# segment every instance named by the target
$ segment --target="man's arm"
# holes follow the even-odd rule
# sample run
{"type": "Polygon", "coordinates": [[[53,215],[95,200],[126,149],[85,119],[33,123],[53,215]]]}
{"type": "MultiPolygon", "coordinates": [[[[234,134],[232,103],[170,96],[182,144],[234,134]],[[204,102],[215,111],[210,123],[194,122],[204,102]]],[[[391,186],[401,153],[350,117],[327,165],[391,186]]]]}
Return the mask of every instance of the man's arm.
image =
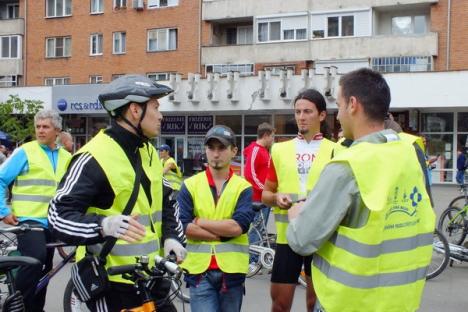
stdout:
{"type": "Polygon", "coordinates": [[[305,202],[301,205],[295,205],[287,212],[290,216],[290,222],[287,231],[287,237],[289,246],[297,253],[303,255],[309,255],[317,251],[331,236],[334,233],[349,211],[358,210],[361,204],[361,201],[357,185],[352,174],[350,167],[341,163],[334,163],[326,166],[321,174],[317,183],[305,202]]]}
{"type": "Polygon", "coordinates": [[[164,242],[167,238],[171,238],[175,239],[184,246],[186,243],[186,238],[184,232],[182,223],[179,217],[179,206],[176,201],[174,197],[174,192],[167,180],[163,178],[163,185],[162,189],[163,193],[162,220],[162,241],[164,242]]]}
{"type": "MultiPolygon", "coordinates": [[[[20,173],[24,171],[28,164],[27,156],[22,147],[16,149],[13,153],[0,167],[0,194],[5,194],[8,187],[17,177],[20,173]]],[[[0,198],[0,218],[4,218],[4,222],[12,225],[17,223],[16,217],[12,213],[11,209],[6,205],[6,197],[2,195],[0,198]]]]}
{"type": "Polygon", "coordinates": [[[104,238],[101,233],[100,229],[102,221],[105,217],[98,215],[87,215],[86,213],[89,207],[97,207],[104,209],[111,207],[115,196],[110,186],[109,182],[102,169],[94,158],[88,153],[85,153],[74,156],[65,174],[60,183],[56,194],[50,203],[49,209],[48,218],[53,234],[60,240],[70,244],[83,245],[93,244],[103,242],[104,238]]]}
{"type": "Polygon", "coordinates": [[[288,209],[292,206],[292,201],[289,195],[285,194],[278,193],[277,190],[278,185],[274,162],[272,158],[270,162],[270,167],[268,168],[268,172],[262,194],[262,203],[268,206],[274,206],[278,207],[282,209],[288,209]]]}

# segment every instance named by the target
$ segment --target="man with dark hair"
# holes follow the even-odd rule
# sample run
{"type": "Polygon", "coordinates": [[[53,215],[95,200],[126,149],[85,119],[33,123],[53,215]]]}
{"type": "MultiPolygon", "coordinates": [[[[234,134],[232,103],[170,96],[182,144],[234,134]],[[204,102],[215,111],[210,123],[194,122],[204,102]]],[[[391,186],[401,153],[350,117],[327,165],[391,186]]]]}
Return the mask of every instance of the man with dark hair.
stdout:
{"type": "Polygon", "coordinates": [[[435,217],[425,182],[424,172],[425,168],[424,156],[421,150],[407,140],[402,140],[394,130],[384,129],[384,121],[390,105],[390,89],[380,73],[367,69],[360,69],[344,75],[340,80],[337,99],[338,118],[343,128],[345,137],[354,141],[350,147],[339,152],[324,169],[314,188],[304,203],[296,205],[289,210],[290,223],[287,232],[288,241],[292,249],[303,255],[313,254],[312,275],[318,299],[314,311],[340,312],[345,311],[418,311],[423,290],[427,268],[431,260],[435,217]]]}
{"type": "MultiPolygon", "coordinates": [[[[257,140],[249,144],[244,150],[244,156],[245,162],[244,171],[244,175],[247,181],[249,181],[253,188],[253,202],[261,203],[261,199],[268,170],[270,159],[269,149],[270,149],[274,141],[274,137],[275,129],[268,123],[264,122],[259,125],[257,129],[257,140]]],[[[270,211],[270,207],[263,205],[263,208],[255,214],[254,222],[260,218],[260,212],[263,216],[264,222],[266,227],[270,211]]],[[[249,262],[250,262],[249,270],[255,270],[258,265],[258,255],[254,254],[251,254],[249,262]]],[[[256,231],[252,231],[249,235],[249,243],[257,242],[261,239],[258,235],[256,231]]]]}

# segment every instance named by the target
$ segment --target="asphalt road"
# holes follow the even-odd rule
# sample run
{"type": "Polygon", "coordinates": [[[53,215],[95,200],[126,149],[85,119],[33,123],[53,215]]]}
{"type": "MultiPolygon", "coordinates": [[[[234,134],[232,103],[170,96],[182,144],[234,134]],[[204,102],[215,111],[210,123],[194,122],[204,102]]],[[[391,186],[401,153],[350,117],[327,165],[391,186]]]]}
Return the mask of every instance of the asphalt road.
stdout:
{"type": "MultiPolygon", "coordinates": [[[[434,279],[427,282],[426,285],[420,311],[427,312],[449,312],[468,311],[468,263],[462,263],[449,267],[440,275],[434,279]]],[[[246,287],[246,295],[244,299],[242,310],[248,312],[253,311],[258,312],[265,311],[269,311],[271,307],[271,302],[269,294],[269,275],[263,274],[247,280],[246,287]]],[[[45,311],[56,312],[63,311],[62,301],[64,288],[69,277],[69,268],[64,268],[58,275],[54,277],[49,287],[45,311]]],[[[459,194],[456,186],[437,186],[433,188],[433,193],[435,204],[435,209],[438,215],[442,212],[452,198],[459,194]]],[[[305,291],[302,287],[298,286],[296,290],[292,311],[305,312],[305,291]]],[[[184,311],[184,308],[180,302],[177,302],[178,311],[184,311]]],[[[185,305],[185,311],[190,311],[189,305],[185,305]]]]}

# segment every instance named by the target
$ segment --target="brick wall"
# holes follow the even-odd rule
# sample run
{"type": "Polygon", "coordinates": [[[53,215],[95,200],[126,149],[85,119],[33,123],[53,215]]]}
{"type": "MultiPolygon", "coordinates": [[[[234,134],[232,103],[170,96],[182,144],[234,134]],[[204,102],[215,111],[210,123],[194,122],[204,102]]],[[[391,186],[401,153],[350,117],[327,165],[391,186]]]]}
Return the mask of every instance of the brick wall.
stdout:
{"type": "MultiPolygon", "coordinates": [[[[27,86],[44,85],[44,77],[71,77],[71,84],[88,83],[90,75],[103,75],[103,82],[109,82],[113,74],[133,73],[144,74],[152,72],[179,72],[184,74],[199,71],[199,19],[200,1],[179,0],[179,6],[166,8],[138,11],[132,8],[132,0],[127,0],[128,4],[126,9],[113,10],[113,0],[104,0],[104,14],[90,15],[90,0],[73,0],[72,16],[60,18],[45,18],[45,0],[28,0],[26,55],[27,59],[26,74],[26,82],[27,86]],[[177,51],[147,52],[147,30],[155,28],[178,28],[177,51]],[[72,40],[71,57],[52,59],[46,59],[45,54],[46,37],[71,36],[72,40]],[[126,31],[126,54],[120,55],[112,54],[113,35],[114,31],[126,31]],[[103,33],[103,56],[90,56],[90,37],[91,33],[103,33]]],[[[22,12],[25,7],[22,2],[22,12]]]]}

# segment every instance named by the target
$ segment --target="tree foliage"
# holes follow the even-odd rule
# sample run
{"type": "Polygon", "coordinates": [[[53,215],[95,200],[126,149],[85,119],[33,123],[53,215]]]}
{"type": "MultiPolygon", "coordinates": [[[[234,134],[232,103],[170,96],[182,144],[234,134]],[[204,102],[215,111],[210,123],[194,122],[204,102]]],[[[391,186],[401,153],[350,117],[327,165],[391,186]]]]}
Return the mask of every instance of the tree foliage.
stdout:
{"type": "Polygon", "coordinates": [[[34,135],[34,115],[43,108],[43,102],[39,100],[30,100],[26,99],[24,100],[20,99],[18,95],[9,95],[9,99],[4,102],[0,102],[0,130],[1,130],[9,135],[12,141],[20,142],[24,140],[26,137],[34,135]]]}

